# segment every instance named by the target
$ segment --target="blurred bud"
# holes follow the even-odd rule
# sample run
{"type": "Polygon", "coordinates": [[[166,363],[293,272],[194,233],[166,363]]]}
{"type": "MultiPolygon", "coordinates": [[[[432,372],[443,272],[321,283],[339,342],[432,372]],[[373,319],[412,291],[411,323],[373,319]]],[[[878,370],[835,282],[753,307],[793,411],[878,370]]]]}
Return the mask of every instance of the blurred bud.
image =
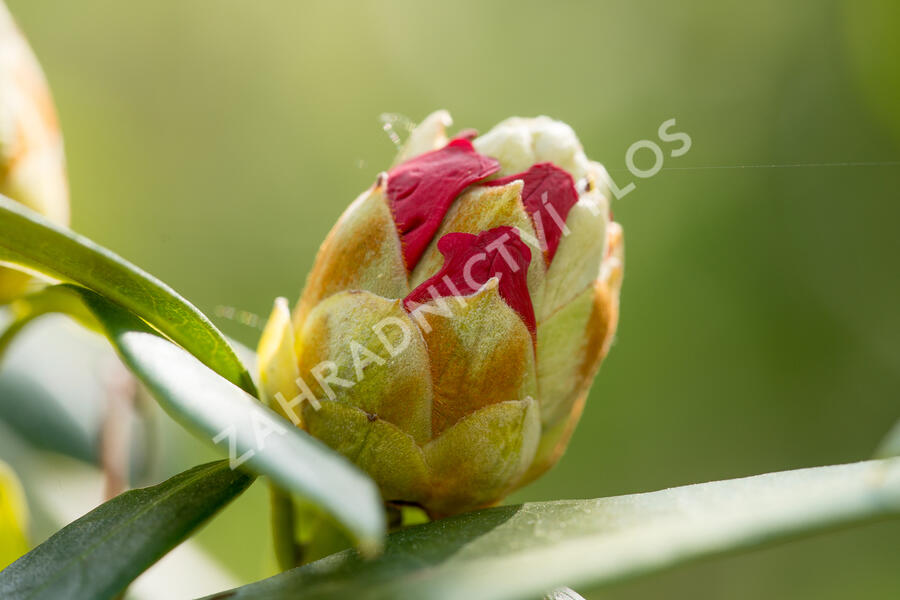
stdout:
{"type": "MultiPolygon", "coordinates": [[[[47,85],[39,64],[4,4],[0,0],[0,192],[38,212],[58,224],[68,225],[69,219],[68,191],[65,170],[62,140],[57,119],[47,85]]],[[[23,292],[29,280],[28,276],[18,271],[0,267],[0,303],[9,301],[23,292]]]]}
{"type": "Polygon", "coordinates": [[[6,463],[0,461],[0,571],[29,550],[26,538],[27,522],[27,508],[23,491],[16,475],[6,463]]]}
{"type": "Polygon", "coordinates": [[[610,219],[601,166],[588,161],[572,129],[548,118],[506,120],[482,137],[470,131],[448,140],[445,131],[450,116],[442,110],[425,119],[401,150],[401,160],[348,208],[322,245],[292,319],[284,299],[279,299],[261,340],[259,353],[264,394],[275,409],[367,471],[378,484],[386,501],[419,505],[436,518],[492,504],[550,468],[564,451],[586,400],[592,380],[611,343],[616,326],[623,261],[622,229],[610,219]]]}

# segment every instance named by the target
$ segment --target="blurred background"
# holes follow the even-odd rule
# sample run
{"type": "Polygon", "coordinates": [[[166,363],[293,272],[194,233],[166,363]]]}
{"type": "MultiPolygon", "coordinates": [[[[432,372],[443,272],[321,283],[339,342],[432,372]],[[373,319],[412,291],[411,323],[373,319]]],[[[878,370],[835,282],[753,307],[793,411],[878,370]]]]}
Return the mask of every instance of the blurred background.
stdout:
{"type": "MultiPolygon", "coordinates": [[[[511,502],[616,495],[772,471],[866,459],[900,414],[900,4],[893,0],[717,2],[358,2],[244,2],[213,0],[143,2],[6,0],[49,78],[65,136],[72,195],[72,227],[164,279],[208,314],[227,334],[252,347],[275,296],[297,297],[321,240],[348,203],[390,164],[396,148],[378,120],[382,112],[404,115],[415,121],[438,108],[450,109],[457,127],[486,130],[506,116],[547,114],[572,124],[591,158],[603,162],[620,188],[633,181],[637,188],[612,206],[626,233],[627,261],[619,336],[594,386],[585,414],[566,456],[552,472],[511,498],[511,502]],[[626,169],[625,152],[635,140],[656,139],[658,125],[673,117],[694,143],[686,156],[666,157],[663,170],[650,179],[636,179],[626,169]]],[[[900,522],[887,522],[718,560],[583,595],[591,598],[900,598],[900,522]]],[[[265,487],[257,484],[201,533],[196,545],[238,584],[273,573],[265,487]]],[[[164,459],[154,478],[160,479],[216,454],[159,416],[164,459]]],[[[638,156],[639,166],[649,167],[649,154],[638,156]]]]}

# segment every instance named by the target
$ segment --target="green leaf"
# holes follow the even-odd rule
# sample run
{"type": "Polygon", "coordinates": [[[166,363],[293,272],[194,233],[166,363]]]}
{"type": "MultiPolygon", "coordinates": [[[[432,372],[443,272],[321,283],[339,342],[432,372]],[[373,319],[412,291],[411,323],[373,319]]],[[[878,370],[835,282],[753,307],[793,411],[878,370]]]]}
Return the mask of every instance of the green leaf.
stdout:
{"type": "Polygon", "coordinates": [[[264,599],[415,598],[419,600],[474,598],[481,600],[532,599],[559,587],[603,584],[669,568],[687,561],[888,516],[900,516],[900,458],[777,473],[603,499],[534,503],[483,510],[404,529],[389,536],[384,555],[373,561],[364,561],[350,550],[221,595],[230,599],[264,599]]]}
{"type": "Polygon", "coordinates": [[[29,599],[89,598],[98,600],[115,598],[141,573],[185,539],[205,521],[248,487],[255,478],[242,472],[230,469],[226,460],[193,467],[156,486],[128,491],[103,504],[62,529],[0,573],[0,596],[6,600],[29,599]]]}
{"type": "Polygon", "coordinates": [[[223,335],[204,314],[164,283],[114,253],[84,237],[57,225],[24,206],[0,195],[0,260],[20,265],[61,280],[74,282],[93,290],[134,312],[221,375],[255,396],[255,387],[250,376],[223,335]]]}
{"type": "Polygon", "coordinates": [[[267,475],[282,488],[293,492],[319,507],[339,524],[367,555],[379,550],[384,535],[385,525],[380,493],[372,480],[346,459],[296,427],[236,386],[222,378],[181,348],[160,336],[134,315],[92,291],[68,283],[43,290],[46,295],[79,296],[129,368],[146,386],[166,412],[186,428],[229,454],[230,460],[235,467],[244,465],[255,473],[267,475]]]}

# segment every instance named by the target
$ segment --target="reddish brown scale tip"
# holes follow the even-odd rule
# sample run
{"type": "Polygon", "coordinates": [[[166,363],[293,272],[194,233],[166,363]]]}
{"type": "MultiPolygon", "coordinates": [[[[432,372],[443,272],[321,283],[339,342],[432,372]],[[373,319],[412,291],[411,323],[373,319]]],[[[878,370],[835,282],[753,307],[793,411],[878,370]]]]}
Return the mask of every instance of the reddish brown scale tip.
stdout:
{"type": "Polygon", "coordinates": [[[499,294],[510,307],[518,313],[533,336],[536,330],[535,316],[527,285],[527,273],[531,258],[530,248],[521,240],[517,229],[506,226],[501,226],[476,235],[467,233],[450,233],[441,237],[437,246],[444,258],[443,266],[437,273],[414,289],[404,300],[404,307],[411,312],[416,306],[437,298],[455,296],[466,296],[476,293],[492,276],[499,279],[499,294]]]}
{"type": "Polygon", "coordinates": [[[466,139],[471,141],[478,137],[478,131],[473,128],[468,128],[460,131],[455,137],[455,139],[466,139]]]}
{"type": "Polygon", "coordinates": [[[420,155],[395,167],[388,173],[387,196],[402,243],[404,258],[407,269],[412,270],[418,262],[440,225],[453,200],[468,186],[497,172],[500,167],[497,160],[478,154],[467,137],[456,137],[443,148],[420,155]]]}
{"type": "Polygon", "coordinates": [[[484,184],[488,186],[505,185],[516,180],[523,180],[522,200],[525,208],[532,220],[538,237],[543,243],[545,261],[547,265],[551,264],[560,243],[568,213],[578,200],[578,195],[573,178],[569,173],[549,162],[534,164],[525,172],[493,180],[484,184]]]}

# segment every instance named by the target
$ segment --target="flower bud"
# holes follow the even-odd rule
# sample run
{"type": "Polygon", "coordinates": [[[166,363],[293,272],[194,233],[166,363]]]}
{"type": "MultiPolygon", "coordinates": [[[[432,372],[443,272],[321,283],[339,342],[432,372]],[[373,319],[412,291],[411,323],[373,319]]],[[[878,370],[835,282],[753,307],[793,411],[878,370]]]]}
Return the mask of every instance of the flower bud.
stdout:
{"type": "MultiPolygon", "coordinates": [[[[62,139],[48,88],[39,64],[6,7],[0,1],[0,192],[42,214],[58,224],[68,225],[69,217],[68,190],[65,172],[62,139]]],[[[0,267],[0,303],[8,301],[23,293],[30,278],[22,272],[0,267]]]]}
{"type": "Polygon", "coordinates": [[[468,132],[447,140],[448,113],[440,110],[424,120],[401,150],[399,161],[347,209],[322,245],[292,319],[284,299],[278,300],[260,344],[261,381],[266,400],[286,417],[353,461],[373,477],[387,502],[419,505],[435,518],[493,504],[550,468],[563,452],[582,411],[592,380],[615,335],[623,262],[622,227],[611,221],[601,165],[588,161],[571,127],[548,118],[508,119],[483,136],[468,132]]]}

